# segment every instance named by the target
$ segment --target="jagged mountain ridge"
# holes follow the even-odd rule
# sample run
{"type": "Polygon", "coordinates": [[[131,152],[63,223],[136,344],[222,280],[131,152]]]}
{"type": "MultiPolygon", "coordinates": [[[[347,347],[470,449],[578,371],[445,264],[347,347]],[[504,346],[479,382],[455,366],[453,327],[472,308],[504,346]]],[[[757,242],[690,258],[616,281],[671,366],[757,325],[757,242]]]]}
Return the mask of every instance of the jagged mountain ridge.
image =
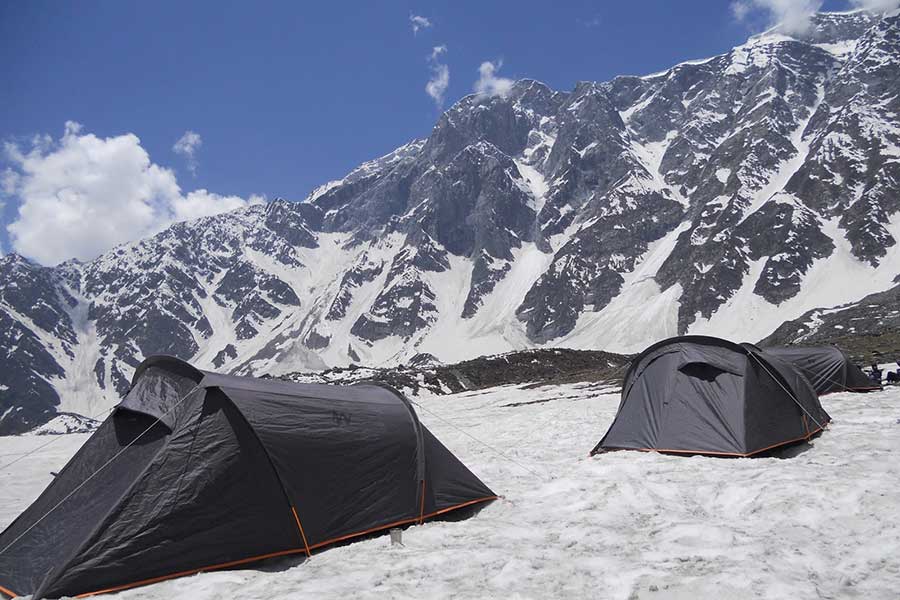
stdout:
{"type": "Polygon", "coordinates": [[[174,226],[149,239],[119,247],[89,263],[39,267],[13,255],[0,258],[0,373],[0,433],[25,430],[64,410],[92,415],[112,404],[127,387],[131,371],[143,356],[163,352],[212,368],[243,373],[281,372],[350,364],[392,365],[425,351],[447,361],[541,345],[632,352],[661,337],[692,331],[755,340],[811,309],[848,302],[891,287],[900,265],[900,136],[897,74],[900,70],[900,17],[856,13],[818,14],[802,39],[772,30],[721,56],[683,63],[656,75],[580,83],[570,92],[555,91],[536,81],[518,81],[505,97],[466,96],[442,115],[428,139],[416,140],[317,189],[301,203],[279,201],[174,226]]]}

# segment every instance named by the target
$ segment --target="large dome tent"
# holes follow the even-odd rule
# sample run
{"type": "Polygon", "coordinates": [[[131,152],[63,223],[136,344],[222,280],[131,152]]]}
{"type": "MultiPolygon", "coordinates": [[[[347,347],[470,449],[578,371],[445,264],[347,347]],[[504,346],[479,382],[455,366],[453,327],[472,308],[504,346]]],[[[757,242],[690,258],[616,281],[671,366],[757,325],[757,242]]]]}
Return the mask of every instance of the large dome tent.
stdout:
{"type": "Polygon", "coordinates": [[[764,353],[790,363],[808,378],[819,395],[845,391],[856,392],[864,392],[882,389],[880,385],[876,383],[851,361],[841,349],[835,346],[786,346],[782,347],[766,347],[762,349],[764,353]]]}
{"type": "Polygon", "coordinates": [[[225,568],[288,554],[311,555],[315,550],[396,527],[420,523],[460,509],[474,509],[497,497],[422,425],[408,400],[390,388],[374,384],[335,386],[229,376],[201,371],[172,357],[151,357],[136,368],[131,391],[36,500],[0,536],[0,592],[11,596],[32,594],[34,598],[95,595],[218,568],[225,568]]]}
{"type": "Polygon", "coordinates": [[[747,457],[781,446],[809,439],[823,429],[831,419],[819,403],[817,395],[808,380],[788,363],[767,355],[754,346],[706,336],[680,336],[653,344],[634,359],[624,379],[620,405],[612,425],[590,454],[625,449],[684,454],[747,457]]]}

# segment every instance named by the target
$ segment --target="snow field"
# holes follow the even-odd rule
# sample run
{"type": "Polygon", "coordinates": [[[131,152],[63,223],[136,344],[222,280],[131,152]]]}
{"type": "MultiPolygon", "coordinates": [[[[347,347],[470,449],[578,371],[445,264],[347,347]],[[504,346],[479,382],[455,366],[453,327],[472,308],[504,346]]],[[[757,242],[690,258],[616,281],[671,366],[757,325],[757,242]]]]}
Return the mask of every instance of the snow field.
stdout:
{"type": "MultiPolygon", "coordinates": [[[[307,561],[297,558],[266,563],[256,568],[194,575],[120,593],[121,598],[154,600],[175,597],[199,600],[238,597],[249,600],[297,597],[301,592],[327,598],[536,598],[583,597],[631,600],[709,598],[896,598],[900,583],[900,504],[897,499],[900,476],[900,387],[872,394],[834,394],[822,399],[834,422],[821,437],[776,457],[749,459],[665,456],[651,453],[619,452],[589,458],[587,454],[607,429],[618,407],[618,394],[611,389],[577,384],[526,389],[517,386],[417,399],[419,418],[477,475],[503,498],[464,522],[430,522],[404,531],[404,546],[391,546],[387,535],[324,551],[307,561]],[[535,476],[465,435],[460,429],[482,440],[539,475],[535,476]]],[[[58,443],[0,473],[0,528],[6,525],[35,497],[87,436],[63,435],[58,443]]],[[[29,435],[4,439],[1,454],[27,451],[48,439],[29,435]]]]}

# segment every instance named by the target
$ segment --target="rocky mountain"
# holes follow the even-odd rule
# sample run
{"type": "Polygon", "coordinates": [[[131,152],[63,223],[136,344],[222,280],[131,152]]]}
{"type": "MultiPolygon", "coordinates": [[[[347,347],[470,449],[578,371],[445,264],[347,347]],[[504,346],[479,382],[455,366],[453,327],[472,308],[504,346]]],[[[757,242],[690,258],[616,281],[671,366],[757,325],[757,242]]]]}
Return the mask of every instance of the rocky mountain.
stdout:
{"type": "Polygon", "coordinates": [[[835,307],[812,309],[798,318],[784,323],[760,343],[764,345],[823,345],[836,344],[845,350],[860,364],[889,363],[900,361],[900,284],[888,290],[868,295],[857,301],[835,307]]]}
{"type": "Polygon", "coordinates": [[[96,430],[103,422],[73,413],[59,413],[58,415],[42,425],[28,432],[35,435],[62,435],[74,433],[90,433],[96,430]]]}
{"type": "Polygon", "coordinates": [[[109,407],[126,388],[134,366],[147,354],[168,353],[223,371],[262,374],[350,365],[393,366],[426,352],[445,362],[543,345],[631,353],[662,337],[691,331],[754,341],[814,308],[843,304],[892,287],[900,269],[900,14],[851,13],[818,14],[802,37],[773,29],[720,56],[679,64],[664,72],[577,84],[572,91],[556,91],[537,81],[519,80],[505,96],[466,96],[442,115],[427,139],[413,141],[321,187],[300,202],[277,201],[174,226],[151,238],[117,248],[91,262],[42,267],[11,254],[0,261],[0,433],[23,431],[66,411],[94,415],[109,407]]]}
{"type": "Polygon", "coordinates": [[[287,373],[279,376],[280,379],[302,383],[351,384],[366,381],[387,384],[410,396],[418,395],[423,392],[438,395],[480,390],[499,386],[522,385],[533,387],[571,383],[583,383],[609,389],[620,384],[633,357],[605,352],[556,348],[552,349],[532,349],[476,358],[448,365],[440,364],[430,355],[416,355],[408,364],[384,368],[362,367],[355,365],[331,368],[323,371],[287,373]]]}

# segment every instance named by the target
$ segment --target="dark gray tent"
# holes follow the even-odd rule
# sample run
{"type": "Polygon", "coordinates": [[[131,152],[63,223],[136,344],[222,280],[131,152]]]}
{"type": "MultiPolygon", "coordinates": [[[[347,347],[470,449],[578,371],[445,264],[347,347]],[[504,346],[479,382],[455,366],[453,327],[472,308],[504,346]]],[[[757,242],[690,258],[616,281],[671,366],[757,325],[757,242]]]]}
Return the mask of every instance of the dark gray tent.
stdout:
{"type": "Polygon", "coordinates": [[[683,336],[662,341],[651,346],[634,359],[625,377],[618,412],[609,430],[591,453],[619,449],[652,450],[663,452],[731,456],[749,456],[780,446],[808,439],[823,429],[830,419],[819,403],[817,395],[806,378],[790,365],[748,344],[740,345],[716,338],[701,336],[683,336]]]}
{"type": "Polygon", "coordinates": [[[882,388],[864,373],[839,348],[832,346],[806,347],[799,346],[771,347],[763,348],[764,353],[790,363],[807,377],[819,395],[842,391],[865,392],[882,388]]]}
{"type": "Polygon", "coordinates": [[[177,359],[156,356],[138,366],[128,395],[35,502],[0,535],[0,592],[38,597],[80,596],[113,591],[206,570],[228,567],[282,555],[310,553],[320,548],[390,528],[416,523],[497,498],[419,422],[411,404],[399,393],[378,385],[331,386],[293,383],[204,373],[177,359]]]}

